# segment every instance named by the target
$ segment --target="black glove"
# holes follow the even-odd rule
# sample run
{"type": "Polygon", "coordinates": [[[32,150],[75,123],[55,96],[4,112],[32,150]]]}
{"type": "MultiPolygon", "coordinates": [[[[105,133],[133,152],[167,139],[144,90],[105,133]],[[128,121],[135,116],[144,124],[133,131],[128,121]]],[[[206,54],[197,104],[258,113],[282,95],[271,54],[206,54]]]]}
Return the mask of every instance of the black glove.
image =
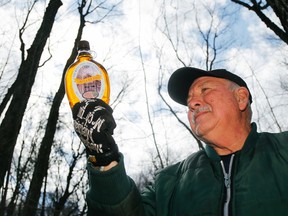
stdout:
{"type": "Polygon", "coordinates": [[[118,148],[112,136],[116,125],[115,121],[112,115],[113,109],[103,101],[99,99],[94,99],[85,101],[75,104],[72,110],[74,122],[74,128],[77,134],[86,147],[86,152],[88,156],[89,161],[95,166],[105,166],[109,164],[113,161],[119,161],[119,153],[118,148]]]}

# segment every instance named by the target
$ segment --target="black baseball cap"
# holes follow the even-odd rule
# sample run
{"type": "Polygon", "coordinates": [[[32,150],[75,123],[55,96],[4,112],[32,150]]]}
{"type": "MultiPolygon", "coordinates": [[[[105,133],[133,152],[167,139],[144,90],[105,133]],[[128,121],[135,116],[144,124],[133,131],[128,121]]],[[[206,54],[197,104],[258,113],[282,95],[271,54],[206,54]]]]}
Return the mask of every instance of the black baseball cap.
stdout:
{"type": "Polygon", "coordinates": [[[168,92],[171,98],[178,103],[187,106],[187,102],[188,92],[191,85],[196,79],[200,77],[207,76],[226,79],[231,81],[239,85],[239,86],[247,88],[249,92],[249,99],[251,104],[252,102],[252,97],[249,89],[245,81],[240,77],[230,72],[225,69],[218,69],[207,71],[196,68],[190,67],[183,67],[178,69],[171,75],[171,76],[168,82],[168,92]]]}

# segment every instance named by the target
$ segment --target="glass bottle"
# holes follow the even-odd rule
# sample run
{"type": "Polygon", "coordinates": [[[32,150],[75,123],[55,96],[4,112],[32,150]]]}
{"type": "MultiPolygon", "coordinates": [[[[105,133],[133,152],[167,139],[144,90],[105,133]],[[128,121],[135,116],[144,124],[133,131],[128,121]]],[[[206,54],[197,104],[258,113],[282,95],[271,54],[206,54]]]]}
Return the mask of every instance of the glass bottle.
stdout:
{"type": "Polygon", "coordinates": [[[108,104],[110,99],[110,84],[108,74],[105,68],[99,63],[94,60],[90,50],[90,46],[88,41],[83,40],[78,43],[78,52],[77,61],[70,66],[66,72],[65,77],[65,90],[68,98],[69,104],[71,108],[77,103],[81,101],[90,99],[97,98],[101,99],[108,104]]]}

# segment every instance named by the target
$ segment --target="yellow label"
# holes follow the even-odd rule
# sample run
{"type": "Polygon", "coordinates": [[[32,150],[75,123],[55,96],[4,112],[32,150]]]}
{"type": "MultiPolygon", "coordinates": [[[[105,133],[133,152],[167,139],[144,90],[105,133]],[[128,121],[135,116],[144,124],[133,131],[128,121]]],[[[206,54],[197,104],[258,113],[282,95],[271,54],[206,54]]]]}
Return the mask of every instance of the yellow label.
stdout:
{"type": "Polygon", "coordinates": [[[97,80],[101,80],[101,75],[97,75],[89,77],[83,79],[75,78],[74,80],[76,84],[83,84],[97,80]]]}

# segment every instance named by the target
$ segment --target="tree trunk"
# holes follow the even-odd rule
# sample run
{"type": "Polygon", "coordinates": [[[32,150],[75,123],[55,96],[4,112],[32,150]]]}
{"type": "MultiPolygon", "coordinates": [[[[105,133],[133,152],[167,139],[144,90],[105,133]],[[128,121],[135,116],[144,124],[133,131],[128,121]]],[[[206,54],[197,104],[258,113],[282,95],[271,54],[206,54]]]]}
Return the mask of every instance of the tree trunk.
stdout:
{"type": "Polygon", "coordinates": [[[55,17],[58,9],[62,4],[61,0],[51,0],[47,8],[41,25],[30,48],[27,52],[27,59],[22,62],[19,69],[19,73],[16,81],[17,83],[11,102],[3,120],[0,126],[0,187],[2,187],[4,182],[5,175],[12,161],[13,153],[16,143],[18,134],[20,130],[22,121],[24,114],[30,95],[32,87],[34,83],[40,60],[42,53],[53,26],[55,17]]]}
{"type": "Polygon", "coordinates": [[[287,21],[288,15],[288,9],[287,2],[284,0],[267,0],[267,4],[265,5],[261,5],[262,1],[258,2],[254,0],[249,0],[252,4],[251,6],[250,4],[243,1],[237,0],[231,0],[231,1],[240,5],[247,8],[248,9],[254,11],[256,14],[266,26],[274,32],[282,41],[288,45],[288,31],[287,33],[288,25],[288,19],[287,21]],[[275,23],[267,16],[264,14],[263,10],[265,10],[269,5],[273,10],[280,21],[282,26],[279,26],[275,23]]]}
{"type": "Polygon", "coordinates": [[[41,189],[43,180],[48,169],[50,155],[54,137],[56,130],[57,122],[59,115],[59,109],[63,99],[65,92],[64,81],[65,73],[68,68],[74,61],[77,56],[77,48],[78,44],[82,37],[83,29],[85,26],[85,19],[83,18],[84,14],[80,14],[80,24],[73,48],[70,56],[66,63],[63,73],[61,82],[57,92],[53,100],[52,107],[51,107],[45,132],[39,151],[38,158],[37,158],[32,178],[28,192],[26,201],[24,206],[23,215],[26,216],[31,216],[36,215],[37,208],[39,200],[41,193],[41,189]]]}
{"type": "Polygon", "coordinates": [[[271,7],[279,19],[286,33],[288,33],[288,7],[287,0],[267,0],[267,2],[271,7]]]}

